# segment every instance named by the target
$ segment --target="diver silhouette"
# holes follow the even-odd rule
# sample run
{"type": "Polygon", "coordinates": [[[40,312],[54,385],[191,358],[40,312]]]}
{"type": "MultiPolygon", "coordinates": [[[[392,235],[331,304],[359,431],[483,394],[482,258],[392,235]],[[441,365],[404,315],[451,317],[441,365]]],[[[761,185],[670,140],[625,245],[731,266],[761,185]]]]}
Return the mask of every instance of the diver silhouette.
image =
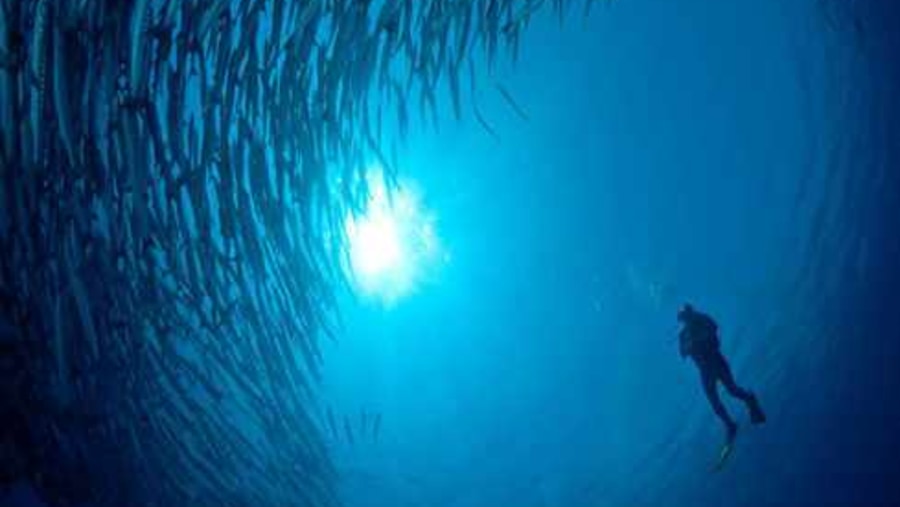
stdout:
{"type": "Polygon", "coordinates": [[[757,424],[765,423],[766,418],[754,393],[737,385],[727,361],[720,351],[717,324],[711,317],[696,310],[689,304],[684,304],[678,313],[678,319],[683,325],[679,335],[680,354],[682,358],[691,357],[699,370],[702,384],[707,398],[715,413],[725,425],[727,444],[733,442],[737,432],[737,424],[728,413],[719,396],[717,385],[719,381],[732,396],[743,401],[748,410],[752,423],[757,424]]]}

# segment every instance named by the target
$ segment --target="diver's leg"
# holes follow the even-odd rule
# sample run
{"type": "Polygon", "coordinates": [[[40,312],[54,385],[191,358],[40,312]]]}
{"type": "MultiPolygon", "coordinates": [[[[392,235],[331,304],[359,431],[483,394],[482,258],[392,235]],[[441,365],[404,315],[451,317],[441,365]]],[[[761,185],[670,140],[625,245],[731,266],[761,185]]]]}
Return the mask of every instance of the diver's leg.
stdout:
{"type": "Polygon", "coordinates": [[[731,442],[736,434],[737,426],[727,411],[720,398],[717,388],[717,376],[711,368],[707,367],[701,369],[701,378],[705,394],[714,412],[725,425],[728,441],[731,442]]]}
{"type": "Polygon", "coordinates": [[[719,377],[723,385],[729,393],[730,395],[743,401],[747,404],[752,397],[752,393],[737,385],[735,381],[729,365],[724,357],[719,357],[719,377]]]}
{"type": "Polygon", "coordinates": [[[753,393],[737,385],[732,374],[730,367],[724,357],[720,357],[719,378],[726,389],[732,396],[741,400],[745,403],[750,414],[751,422],[758,424],[765,422],[765,415],[762,410],[756,397],[753,393]]]}

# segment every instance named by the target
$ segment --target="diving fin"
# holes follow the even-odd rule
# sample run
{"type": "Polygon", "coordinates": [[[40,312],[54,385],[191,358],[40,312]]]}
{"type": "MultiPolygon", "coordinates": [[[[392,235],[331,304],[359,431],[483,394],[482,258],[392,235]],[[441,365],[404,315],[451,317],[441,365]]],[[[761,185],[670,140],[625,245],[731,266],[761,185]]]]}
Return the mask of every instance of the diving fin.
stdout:
{"type": "Polygon", "coordinates": [[[761,407],[756,396],[751,394],[751,397],[747,404],[750,416],[751,423],[758,425],[766,422],[766,416],[761,407]]]}
{"type": "Polygon", "coordinates": [[[712,468],[712,472],[717,472],[723,469],[734,448],[734,441],[730,440],[725,443],[721,449],[717,460],[712,468]]]}

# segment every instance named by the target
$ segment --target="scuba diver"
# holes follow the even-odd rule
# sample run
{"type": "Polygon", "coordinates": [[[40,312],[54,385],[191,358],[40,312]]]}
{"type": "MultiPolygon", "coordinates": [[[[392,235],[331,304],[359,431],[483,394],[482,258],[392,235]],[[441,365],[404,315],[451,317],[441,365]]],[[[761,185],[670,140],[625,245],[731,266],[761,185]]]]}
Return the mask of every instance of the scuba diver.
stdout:
{"type": "Polygon", "coordinates": [[[728,413],[719,396],[716,382],[721,382],[729,393],[746,404],[752,424],[760,424],[765,422],[766,418],[755,395],[750,391],[738,386],[735,381],[727,361],[720,351],[717,324],[711,317],[696,310],[689,304],[684,304],[678,313],[678,320],[684,325],[679,334],[680,353],[682,358],[691,357],[699,369],[702,384],[707,398],[715,413],[723,422],[726,428],[726,446],[731,446],[737,433],[737,424],[728,413]]]}

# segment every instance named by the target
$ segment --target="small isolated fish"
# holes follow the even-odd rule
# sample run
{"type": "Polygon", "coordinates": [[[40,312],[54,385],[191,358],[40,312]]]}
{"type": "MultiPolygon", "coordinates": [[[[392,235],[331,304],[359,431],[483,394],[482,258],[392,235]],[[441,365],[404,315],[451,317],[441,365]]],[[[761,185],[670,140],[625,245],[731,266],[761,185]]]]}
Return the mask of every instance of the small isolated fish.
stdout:
{"type": "Polygon", "coordinates": [[[366,410],[362,409],[360,413],[360,429],[359,434],[362,436],[366,436],[368,432],[368,414],[366,410]]]}
{"type": "Polygon", "coordinates": [[[494,85],[501,95],[519,117],[528,122],[529,118],[527,113],[517,102],[513,97],[509,91],[501,84],[498,83],[494,85]]]}
{"type": "Polygon", "coordinates": [[[333,438],[337,439],[339,434],[333,412],[331,407],[328,407],[327,412],[327,423],[331,432],[333,438]]]}
{"type": "Polygon", "coordinates": [[[499,142],[500,138],[496,131],[492,127],[485,119],[476,105],[473,107],[474,113],[477,120],[484,129],[495,141],[499,142]]]}
{"type": "Polygon", "coordinates": [[[461,100],[460,95],[460,84],[459,79],[460,79],[458,66],[452,61],[447,63],[450,67],[448,75],[448,82],[451,95],[451,101],[455,119],[460,120],[462,116],[461,100]]]}

